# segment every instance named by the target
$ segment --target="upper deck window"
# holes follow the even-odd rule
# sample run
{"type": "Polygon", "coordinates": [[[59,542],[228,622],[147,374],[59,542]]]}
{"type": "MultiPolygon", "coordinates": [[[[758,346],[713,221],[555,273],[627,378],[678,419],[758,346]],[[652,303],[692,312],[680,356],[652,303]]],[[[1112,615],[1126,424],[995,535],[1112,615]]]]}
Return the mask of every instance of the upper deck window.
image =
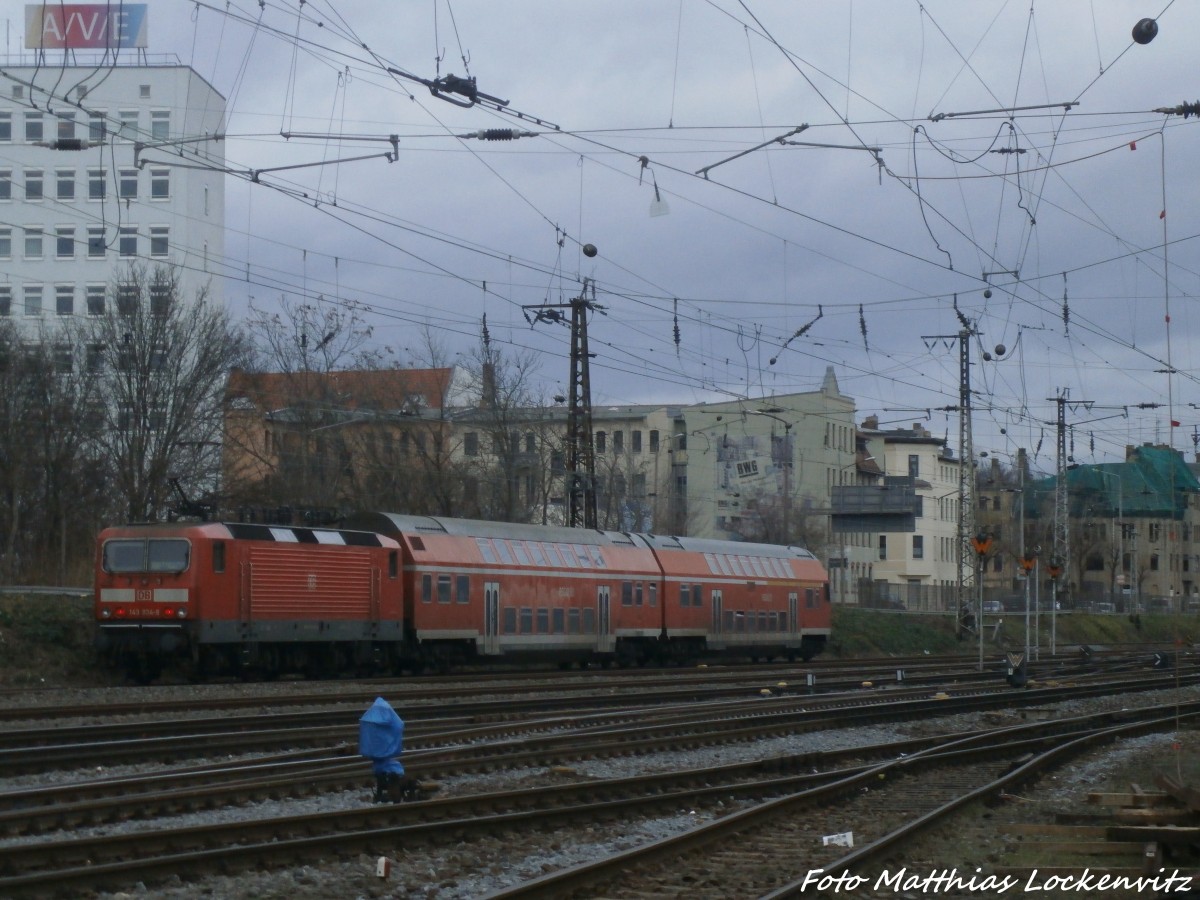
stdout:
{"type": "Polygon", "coordinates": [[[112,573],[168,572],[182,572],[188,568],[190,556],[190,543],[183,539],[117,539],[105,542],[103,554],[103,566],[105,571],[112,573]]]}

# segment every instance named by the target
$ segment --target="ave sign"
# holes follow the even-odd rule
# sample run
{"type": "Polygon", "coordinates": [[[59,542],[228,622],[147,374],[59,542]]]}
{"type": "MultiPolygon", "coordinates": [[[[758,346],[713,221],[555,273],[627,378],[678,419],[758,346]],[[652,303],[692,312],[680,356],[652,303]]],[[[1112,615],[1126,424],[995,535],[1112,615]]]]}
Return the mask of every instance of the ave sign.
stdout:
{"type": "Polygon", "coordinates": [[[26,31],[24,48],[37,50],[52,49],[98,49],[145,48],[147,44],[147,4],[71,4],[52,3],[25,6],[26,31]]]}

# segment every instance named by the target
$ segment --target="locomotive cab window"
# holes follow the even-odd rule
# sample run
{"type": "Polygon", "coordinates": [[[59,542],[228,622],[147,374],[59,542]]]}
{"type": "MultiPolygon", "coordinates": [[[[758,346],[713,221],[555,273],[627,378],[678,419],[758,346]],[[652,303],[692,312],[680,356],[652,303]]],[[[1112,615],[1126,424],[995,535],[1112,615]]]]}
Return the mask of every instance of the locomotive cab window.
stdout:
{"type": "Polygon", "coordinates": [[[391,579],[395,579],[398,575],[398,552],[394,550],[388,553],[388,577],[391,579]]]}
{"type": "Polygon", "coordinates": [[[225,557],[226,546],[224,541],[214,541],[212,548],[212,569],[214,573],[224,573],[226,564],[225,557]]]}
{"type": "Polygon", "coordinates": [[[103,566],[105,571],[111,573],[140,573],[144,572],[171,573],[183,572],[188,568],[190,557],[190,543],[185,539],[117,539],[106,542],[103,552],[103,566]]]}

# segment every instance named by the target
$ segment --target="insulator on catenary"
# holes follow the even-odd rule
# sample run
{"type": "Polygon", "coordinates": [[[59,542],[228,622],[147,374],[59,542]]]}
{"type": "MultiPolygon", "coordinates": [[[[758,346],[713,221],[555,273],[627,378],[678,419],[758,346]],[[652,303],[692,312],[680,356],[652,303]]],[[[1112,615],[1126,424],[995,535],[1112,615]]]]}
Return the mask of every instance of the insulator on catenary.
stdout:
{"type": "Polygon", "coordinates": [[[1194,115],[1200,117],[1200,101],[1189,103],[1183,103],[1175,107],[1169,108],[1156,108],[1154,112],[1170,115],[1178,115],[1187,118],[1194,115]]]}
{"type": "Polygon", "coordinates": [[[535,132],[521,131],[511,129],[483,129],[461,136],[468,138],[475,138],[486,141],[510,141],[522,137],[535,136],[535,132]]]}

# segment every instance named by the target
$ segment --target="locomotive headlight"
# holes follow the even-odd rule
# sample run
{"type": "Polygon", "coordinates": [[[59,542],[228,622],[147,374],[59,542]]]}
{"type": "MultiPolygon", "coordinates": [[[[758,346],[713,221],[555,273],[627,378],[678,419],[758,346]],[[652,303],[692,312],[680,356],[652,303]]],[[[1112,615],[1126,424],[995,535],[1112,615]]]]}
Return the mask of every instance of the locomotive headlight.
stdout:
{"type": "Polygon", "coordinates": [[[101,612],[101,618],[109,618],[112,614],[110,609],[104,608],[101,612]]]}
{"type": "Polygon", "coordinates": [[[176,616],[181,619],[186,617],[186,608],[181,607],[176,611],[176,616]]]}

